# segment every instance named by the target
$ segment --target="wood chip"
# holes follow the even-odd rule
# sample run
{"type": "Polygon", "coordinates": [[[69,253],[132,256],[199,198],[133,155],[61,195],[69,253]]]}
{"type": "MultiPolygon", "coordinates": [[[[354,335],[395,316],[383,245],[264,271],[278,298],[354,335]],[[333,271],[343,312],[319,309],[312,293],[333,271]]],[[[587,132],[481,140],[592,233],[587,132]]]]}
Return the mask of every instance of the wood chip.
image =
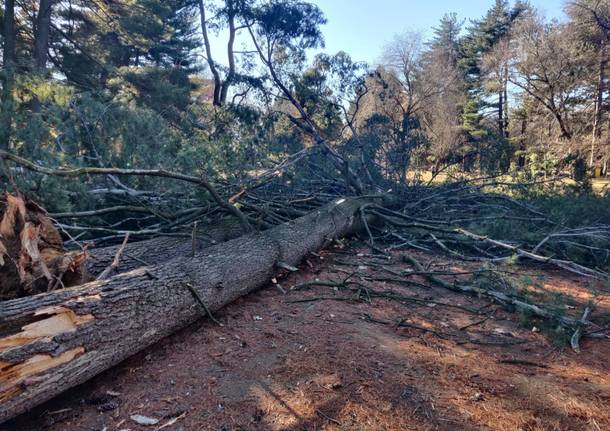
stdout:
{"type": "Polygon", "coordinates": [[[149,426],[157,425],[159,422],[159,420],[141,415],[131,415],[130,418],[135,422],[140,425],[149,426]]]}

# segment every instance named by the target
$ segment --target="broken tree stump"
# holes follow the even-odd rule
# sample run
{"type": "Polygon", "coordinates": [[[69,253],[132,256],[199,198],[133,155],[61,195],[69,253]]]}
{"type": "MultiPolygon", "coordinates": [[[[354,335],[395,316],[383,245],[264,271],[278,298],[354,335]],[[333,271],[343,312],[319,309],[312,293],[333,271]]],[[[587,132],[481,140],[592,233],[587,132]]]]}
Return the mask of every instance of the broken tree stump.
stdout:
{"type": "Polygon", "coordinates": [[[371,199],[341,199],[301,218],[261,233],[254,233],[208,248],[192,257],[180,257],[155,266],[137,269],[106,280],[93,282],[77,287],[0,303],[0,422],[16,416],[115,365],[132,355],[193,322],[209,311],[214,311],[262,286],[274,276],[279,265],[296,266],[309,253],[321,249],[332,239],[345,236],[360,228],[359,209],[371,199]]]}
{"type": "Polygon", "coordinates": [[[89,280],[86,273],[85,264],[87,253],[83,251],[70,252],[64,248],[61,236],[49,218],[45,210],[32,201],[22,196],[5,193],[0,196],[0,300],[6,300],[81,284],[89,280]]]}

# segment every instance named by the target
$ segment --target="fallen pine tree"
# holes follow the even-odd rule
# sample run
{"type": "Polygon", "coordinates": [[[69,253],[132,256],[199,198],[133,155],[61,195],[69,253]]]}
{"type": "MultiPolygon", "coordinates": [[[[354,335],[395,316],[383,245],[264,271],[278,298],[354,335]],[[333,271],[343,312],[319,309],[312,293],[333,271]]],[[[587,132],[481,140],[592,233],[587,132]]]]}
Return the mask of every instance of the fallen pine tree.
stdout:
{"type": "Polygon", "coordinates": [[[192,256],[179,257],[158,265],[137,269],[103,281],[92,282],[81,286],[0,303],[0,421],[5,421],[81,383],[200,318],[204,313],[209,315],[223,306],[265,284],[282,268],[292,268],[309,254],[322,248],[333,239],[353,233],[362,226],[360,209],[372,199],[339,199],[322,208],[292,222],[281,225],[262,233],[253,233],[209,248],[192,256]]]}
{"type": "MultiPolygon", "coordinates": [[[[306,255],[322,247],[327,240],[361,229],[374,255],[388,256],[392,250],[414,249],[443,254],[467,262],[480,262],[480,273],[494,274],[494,264],[533,263],[556,267],[593,280],[609,280],[605,267],[610,257],[610,225],[571,226],[555,221],[526,201],[511,198],[509,194],[487,192],[498,185],[494,179],[460,181],[438,186],[402,187],[386,195],[385,203],[378,197],[339,199],[340,195],[350,191],[334,178],[306,179],[287,188],[279,178],[260,187],[227,188],[219,195],[214,185],[197,178],[163,171],[85,168],[77,169],[49,169],[0,152],[1,156],[41,174],[68,177],[91,175],[160,176],[202,186],[212,197],[216,208],[207,211],[209,200],[182,211],[190,216],[131,230],[91,227],[91,232],[104,232],[124,244],[92,251],[86,266],[100,280],[70,289],[0,303],[0,421],[15,416],[106,369],[205,314],[211,313],[268,281],[280,268],[291,269],[306,255]],[[508,239],[498,240],[480,231],[499,222],[509,226],[508,239]],[[203,250],[214,241],[222,241],[265,227],[265,233],[253,233],[203,250]],[[228,226],[210,229],[217,217],[233,216],[228,226]],[[139,242],[128,243],[129,236],[170,235],[139,242]],[[129,272],[107,279],[118,270],[129,272]],[[313,211],[295,222],[290,219],[313,211]],[[536,235],[523,235],[524,227],[536,235]],[[519,223],[521,234],[511,225],[519,223]]],[[[563,327],[572,334],[572,344],[576,351],[580,337],[606,337],[607,327],[593,324],[588,306],[580,318],[562,316],[521,296],[502,281],[502,286],[462,284],[443,279],[443,273],[423,268],[399,275],[402,279],[419,273],[429,282],[457,292],[485,297],[509,308],[516,308],[563,327]]],[[[67,218],[115,212],[116,206],[86,212],[55,214],[67,218]]],[[[89,228],[81,224],[58,226],[78,233],[89,228]]],[[[120,208],[128,213],[131,207],[120,208]]]]}

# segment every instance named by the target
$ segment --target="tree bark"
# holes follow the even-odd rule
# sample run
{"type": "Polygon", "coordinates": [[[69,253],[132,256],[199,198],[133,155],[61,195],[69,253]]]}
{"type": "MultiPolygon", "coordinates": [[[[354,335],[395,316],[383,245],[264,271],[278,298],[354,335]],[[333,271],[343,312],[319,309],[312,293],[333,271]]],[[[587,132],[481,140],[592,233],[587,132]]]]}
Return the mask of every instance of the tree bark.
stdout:
{"type": "MultiPolygon", "coordinates": [[[[243,230],[240,223],[234,218],[222,220],[210,227],[198,229],[195,243],[190,239],[170,237],[161,237],[127,244],[121,259],[119,267],[120,272],[126,272],[144,266],[156,265],[178,257],[187,257],[192,255],[193,251],[198,252],[205,248],[237,238],[243,235],[243,230]]],[[[89,258],[86,265],[89,273],[96,276],[106,269],[112,262],[121,245],[91,249],[89,258]]]]}
{"type": "Polygon", "coordinates": [[[264,285],[275,273],[278,266],[295,266],[311,252],[319,250],[334,238],[349,235],[360,227],[359,211],[370,199],[341,199],[301,218],[261,233],[255,233],[209,248],[193,257],[180,257],[157,266],[142,268],[102,281],[98,281],[70,289],[0,303],[0,422],[7,420],[85,381],[198,319],[205,313],[215,311],[234,300],[264,285]]]}
{"type": "Polygon", "coordinates": [[[508,76],[509,72],[508,67],[508,63],[505,63],[504,69],[503,88],[504,112],[504,137],[508,139],[510,137],[509,126],[509,112],[508,89],[508,76]]]}
{"type": "Polygon", "coordinates": [[[220,106],[220,100],[222,84],[220,75],[212,56],[211,46],[207,26],[207,21],[204,0],[200,0],[198,3],[200,11],[201,28],[206,55],[206,60],[213,76],[214,82],[213,102],[214,106],[220,106]]]}
{"type": "Polygon", "coordinates": [[[528,120],[525,114],[521,120],[521,134],[519,140],[519,149],[521,153],[518,159],[518,164],[519,168],[525,168],[527,159],[526,156],[526,151],[527,149],[526,142],[527,122],[528,120]]]}
{"type": "Polygon", "coordinates": [[[219,97],[219,104],[222,105],[226,104],[229,89],[235,77],[236,66],[235,59],[234,47],[237,29],[235,24],[236,10],[236,3],[232,0],[226,2],[228,18],[229,38],[227,45],[227,56],[229,65],[229,69],[222,85],[219,97]]]}
{"type": "Polygon", "coordinates": [[[3,38],[3,69],[1,77],[2,79],[2,92],[0,100],[2,104],[0,111],[0,150],[8,150],[10,143],[14,105],[13,95],[14,77],[16,41],[15,26],[14,0],[4,0],[3,38]]]}
{"type": "Polygon", "coordinates": [[[591,140],[591,152],[589,166],[594,167],[597,140],[601,137],[601,127],[603,108],[603,96],[605,89],[605,74],[606,64],[608,60],[606,56],[606,44],[602,43],[600,50],[600,52],[597,88],[596,95],[595,110],[592,135],[591,140]]]}
{"type": "Polygon", "coordinates": [[[49,42],[49,38],[53,0],[40,0],[36,21],[36,28],[34,46],[34,57],[36,69],[39,71],[45,71],[47,63],[47,54],[49,42]]]}
{"type": "Polygon", "coordinates": [[[504,136],[504,118],[503,114],[504,104],[504,98],[503,100],[504,95],[503,88],[501,88],[498,94],[498,131],[500,135],[500,136],[504,136]]]}
{"type": "Polygon", "coordinates": [[[572,138],[572,133],[568,128],[564,119],[564,118],[560,112],[555,108],[552,112],[556,119],[560,128],[561,132],[561,138],[566,138],[564,139],[571,140],[572,138]]]}
{"type": "MultiPolygon", "coordinates": [[[[34,60],[35,72],[42,76],[46,73],[47,57],[51,20],[51,13],[54,0],[40,0],[36,20],[33,58],[34,60]]],[[[31,106],[34,113],[40,112],[41,108],[41,104],[38,96],[34,93],[31,106]]],[[[28,153],[31,154],[32,148],[28,148],[28,153]]]]}

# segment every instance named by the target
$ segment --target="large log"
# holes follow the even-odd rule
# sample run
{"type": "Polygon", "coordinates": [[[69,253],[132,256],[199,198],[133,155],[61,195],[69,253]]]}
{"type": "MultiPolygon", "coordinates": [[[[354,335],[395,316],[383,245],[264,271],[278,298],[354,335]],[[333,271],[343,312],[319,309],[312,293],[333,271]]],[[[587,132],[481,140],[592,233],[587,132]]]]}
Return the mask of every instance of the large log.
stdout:
{"type": "MultiPolygon", "coordinates": [[[[160,237],[142,241],[128,243],[122,255],[119,268],[120,272],[126,272],[144,266],[152,266],[179,257],[191,256],[194,248],[196,252],[213,245],[237,238],[243,234],[243,229],[238,220],[234,218],[225,218],[211,225],[198,227],[195,243],[190,238],[172,237],[160,237]]],[[[87,271],[95,276],[105,270],[112,262],[121,245],[91,249],[86,263],[87,271]]]]}
{"type": "Polygon", "coordinates": [[[267,283],[277,271],[278,266],[296,266],[309,253],[323,248],[331,239],[348,235],[360,227],[359,209],[366,201],[362,199],[341,199],[299,219],[261,233],[254,233],[206,249],[192,257],[180,257],[159,265],[137,269],[103,281],[98,281],[73,288],[0,303],[0,422],[7,420],[83,382],[196,320],[205,314],[205,308],[212,312],[267,283]]]}

